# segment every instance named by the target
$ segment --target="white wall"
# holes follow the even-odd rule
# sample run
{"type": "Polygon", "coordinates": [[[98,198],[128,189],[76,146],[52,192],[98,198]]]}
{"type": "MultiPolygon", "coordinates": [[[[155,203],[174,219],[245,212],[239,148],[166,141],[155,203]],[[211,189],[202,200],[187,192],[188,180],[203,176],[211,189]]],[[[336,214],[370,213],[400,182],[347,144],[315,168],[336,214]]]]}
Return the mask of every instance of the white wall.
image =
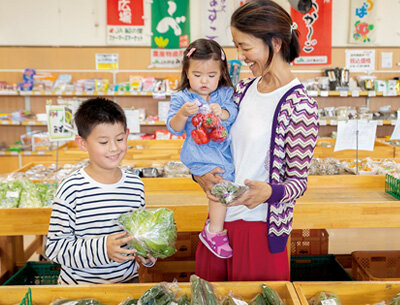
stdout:
{"type": "MultiPolygon", "coordinates": [[[[106,0],[0,0],[0,45],[51,46],[106,46],[106,0]]],[[[400,0],[389,0],[381,1],[377,0],[376,3],[378,24],[377,29],[377,41],[375,46],[400,46],[400,0]]],[[[332,0],[333,4],[333,47],[353,46],[347,43],[348,35],[349,14],[350,0],[332,0]]],[[[200,37],[200,7],[203,0],[190,0],[191,10],[191,28],[192,40],[200,37]]],[[[290,7],[287,0],[275,0],[287,9],[290,7]]],[[[145,15],[150,17],[150,5],[145,4],[145,15]]],[[[150,19],[148,19],[147,29],[150,33],[150,19]]],[[[225,1],[233,5],[233,0],[225,1]]]]}

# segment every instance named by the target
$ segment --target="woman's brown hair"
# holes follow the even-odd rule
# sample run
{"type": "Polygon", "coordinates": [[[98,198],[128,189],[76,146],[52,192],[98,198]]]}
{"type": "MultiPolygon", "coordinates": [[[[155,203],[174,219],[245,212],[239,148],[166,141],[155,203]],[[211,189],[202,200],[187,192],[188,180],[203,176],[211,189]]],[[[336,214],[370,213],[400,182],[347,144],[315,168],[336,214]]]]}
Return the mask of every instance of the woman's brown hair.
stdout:
{"type": "Polygon", "coordinates": [[[266,69],[270,64],[274,56],[272,38],[277,37],[282,41],[281,50],[284,60],[289,63],[299,56],[300,50],[300,45],[298,39],[299,33],[293,26],[293,22],[289,14],[283,8],[273,1],[267,0],[251,0],[235,10],[231,17],[231,26],[242,32],[256,37],[262,39],[269,49],[269,57],[266,64],[266,69]]]}
{"type": "Polygon", "coordinates": [[[212,59],[218,61],[220,61],[221,77],[218,84],[218,88],[225,86],[233,87],[233,85],[229,75],[226,56],[221,46],[216,42],[212,40],[206,39],[199,39],[192,42],[187,48],[184,52],[183,57],[181,78],[180,83],[177,89],[179,91],[183,90],[190,87],[189,81],[187,77],[187,72],[189,68],[190,63],[190,59],[201,60],[207,60],[212,59]]]}

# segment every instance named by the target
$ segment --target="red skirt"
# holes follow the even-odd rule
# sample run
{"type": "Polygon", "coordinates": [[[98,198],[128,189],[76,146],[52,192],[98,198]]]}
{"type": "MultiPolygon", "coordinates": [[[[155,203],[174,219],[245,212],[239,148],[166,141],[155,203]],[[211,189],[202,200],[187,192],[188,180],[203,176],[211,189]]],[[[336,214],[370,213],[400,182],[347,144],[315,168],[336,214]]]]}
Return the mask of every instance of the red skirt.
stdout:
{"type": "Polygon", "coordinates": [[[231,222],[225,222],[225,227],[227,230],[230,243],[233,250],[233,254],[232,258],[226,259],[219,258],[213,254],[200,241],[196,251],[196,274],[200,277],[208,281],[290,281],[289,261],[286,247],[284,252],[278,253],[272,253],[269,251],[267,234],[267,226],[265,222],[247,221],[239,220],[231,222]]]}

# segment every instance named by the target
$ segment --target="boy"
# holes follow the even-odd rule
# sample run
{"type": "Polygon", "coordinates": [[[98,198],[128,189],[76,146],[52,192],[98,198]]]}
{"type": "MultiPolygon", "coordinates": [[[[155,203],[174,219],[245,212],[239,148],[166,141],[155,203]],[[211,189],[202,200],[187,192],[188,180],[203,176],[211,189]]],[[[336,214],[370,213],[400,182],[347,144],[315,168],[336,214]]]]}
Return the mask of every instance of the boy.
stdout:
{"type": "MultiPolygon", "coordinates": [[[[58,284],[85,284],[131,282],[137,280],[137,271],[138,267],[134,255],[136,250],[128,249],[126,243],[133,237],[127,237],[115,221],[121,214],[145,206],[144,197],[144,185],[139,177],[118,167],[127,152],[127,139],[129,132],[127,127],[125,114],[120,106],[113,102],[102,98],[94,98],[83,102],[78,109],[74,117],[78,132],[76,139],[78,146],[89,154],[90,164],[86,167],[74,172],[60,183],[54,200],[46,246],[46,254],[49,259],[62,265],[58,284]]],[[[148,254],[147,258],[136,256],[145,266],[149,267],[155,264],[155,259],[148,254]]]]}

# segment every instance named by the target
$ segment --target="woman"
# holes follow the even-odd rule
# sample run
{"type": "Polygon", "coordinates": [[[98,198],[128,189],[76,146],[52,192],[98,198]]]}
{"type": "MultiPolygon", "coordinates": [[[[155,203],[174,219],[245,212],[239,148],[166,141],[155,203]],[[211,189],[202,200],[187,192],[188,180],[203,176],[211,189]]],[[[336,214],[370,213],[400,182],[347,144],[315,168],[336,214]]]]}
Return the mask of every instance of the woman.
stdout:
{"type": "MultiPolygon", "coordinates": [[[[255,78],[238,83],[235,100],[239,108],[238,116],[231,130],[232,141],[231,146],[235,168],[235,182],[247,185],[250,189],[229,207],[224,221],[233,250],[233,257],[225,260],[220,259],[210,254],[203,244],[199,244],[196,254],[196,274],[210,281],[290,280],[286,243],[291,230],[295,200],[305,192],[308,172],[318,132],[318,112],[316,101],[309,97],[304,87],[290,70],[290,64],[299,54],[298,31],[289,14],[275,2],[266,0],[255,0],[247,3],[237,9],[231,17],[231,29],[239,60],[246,62],[255,78]]],[[[210,194],[211,187],[223,179],[219,176],[221,170],[217,168],[202,176],[194,177],[212,201],[217,199],[210,194]]]]}

